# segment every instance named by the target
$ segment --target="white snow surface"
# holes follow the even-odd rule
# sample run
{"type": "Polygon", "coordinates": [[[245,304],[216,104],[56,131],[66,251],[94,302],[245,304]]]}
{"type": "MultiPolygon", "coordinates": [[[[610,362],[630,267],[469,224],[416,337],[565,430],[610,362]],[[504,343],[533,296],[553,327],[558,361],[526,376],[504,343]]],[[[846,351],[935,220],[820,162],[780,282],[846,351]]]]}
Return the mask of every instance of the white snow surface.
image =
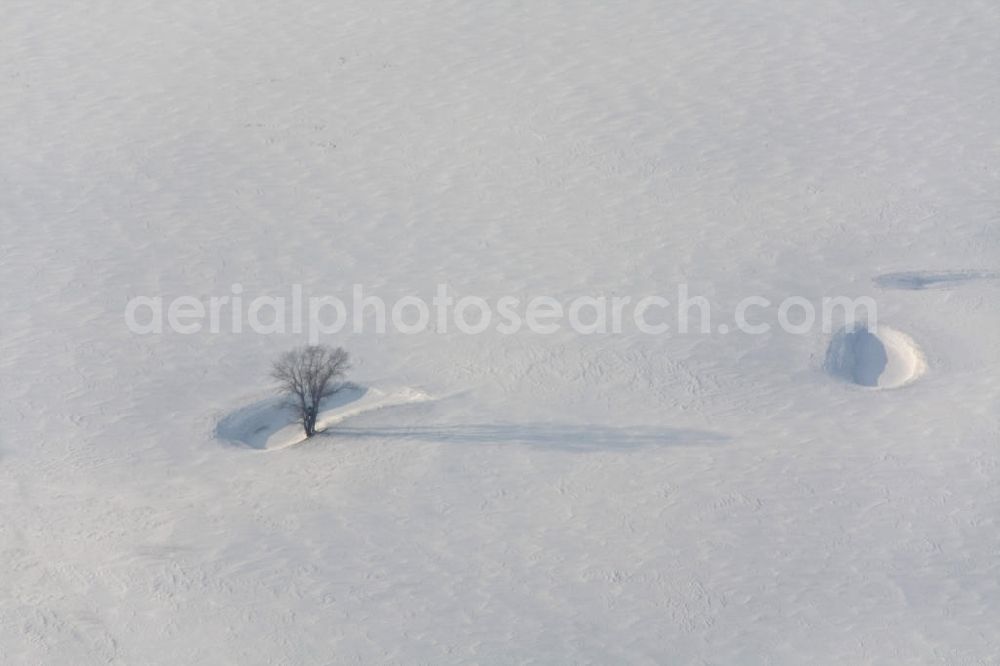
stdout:
{"type": "Polygon", "coordinates": [[[4,664],[1000,664],[1000,280],[1000,4],[993,2],[637,0],[633,2],[350,0],[4,1],[0,28],[0,507],[0,661],[4,664]],[[135,295],[226,295],[237,281],[248,294],[285,294],[293,282],[316,294],[342,294],[356,283],[389,300],[449,283],[458,296],[666,295],[681,281],[712,301],[718,322],[745,296],[873,296],[882,323],[911,337],[926,359],[926,374],[897,390],[872,391],[823,370],[831,335],[643,335],[448,333],[337,335],[356,361],[349,379],[402,403],[345,416],[311,441],[261,455],[268,441],[219,435],[235,414],[269,395],[268,364],[303,335],[132,335],[123,323],[124,304],[135,295]],[[396,386],[438,399],[407,402],[396,386]]]}

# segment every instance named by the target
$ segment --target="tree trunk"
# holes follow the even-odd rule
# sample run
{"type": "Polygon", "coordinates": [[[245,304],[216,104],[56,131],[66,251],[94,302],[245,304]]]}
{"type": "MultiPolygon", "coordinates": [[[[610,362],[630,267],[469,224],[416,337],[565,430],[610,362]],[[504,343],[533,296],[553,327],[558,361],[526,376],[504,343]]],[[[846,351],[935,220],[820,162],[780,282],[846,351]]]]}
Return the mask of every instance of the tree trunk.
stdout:
{"type": "Polygon", "coordinates": [[[308,406],[304,426],[304,427],[307,438],[312,437],[316,432],[315,428],[318,412],[318,408],[315,406],[308,406]]]}

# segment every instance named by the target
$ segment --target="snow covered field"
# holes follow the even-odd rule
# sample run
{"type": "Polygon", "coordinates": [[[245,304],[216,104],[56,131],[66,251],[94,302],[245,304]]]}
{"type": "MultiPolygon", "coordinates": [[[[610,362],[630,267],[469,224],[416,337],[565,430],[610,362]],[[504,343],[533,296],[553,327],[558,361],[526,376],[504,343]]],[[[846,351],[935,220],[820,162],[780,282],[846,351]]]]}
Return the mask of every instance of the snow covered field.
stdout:
{"type": "Polygon", "coordinates": [[[993,1],[687,0],[487,2],[483,0],[171,0],[4,0],[0,22],[0,657],[2,664],[1000,664],[1000,5],[993,1]],[[247,295],[284,294],[295,283],[316,294],[342,294],[356,283],[386,299],[432,295],[436,284],[479,297],[666,295],[682,282],[714,305],[712,335],[580,334],[343,333],[329,340],[353,353],[357,391],[328,414],[331,429],[308,442],[270,452],[288,441],[268,413],[270,362],[304,335],[130,333],[122,316],[129,298],[226,295],[237,282],[247,295]],[[741,298],[872,296],[885,329],[877,335],[717,333],[741,298]]]}

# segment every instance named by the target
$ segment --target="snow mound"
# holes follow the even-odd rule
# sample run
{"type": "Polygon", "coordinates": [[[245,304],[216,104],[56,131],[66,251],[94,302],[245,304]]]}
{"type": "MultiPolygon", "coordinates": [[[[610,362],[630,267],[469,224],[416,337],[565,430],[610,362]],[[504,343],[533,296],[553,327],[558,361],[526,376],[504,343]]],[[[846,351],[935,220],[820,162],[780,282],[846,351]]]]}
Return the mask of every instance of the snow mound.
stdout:
{"type": "MultiPolygon", "coordinates": [[[[237,410],[221,419],[216,428],[216,437],[254,449],[270,451],[284,449],[302,442],[306,439],[299,423],[295,421],[293,412],[284,397],[275,397],[259,401],[237,410]]],[[[322,431],[353,416],[382,408],[430,400],[430,395],[413,388],[387,390],[349,385],[323,403],[317,421],[317,431],[322,431]]]]}
{"type": "Polygon", "coordinates": [[[911,383],[926,372],[926,360],[919,347],[909,335],[885,326],[879,326],[876,332],[865,326],[843,329],[834,336],[828,348],[824,368],[832,375],[861,386],[883,389],[897,388],[911,383]]]}

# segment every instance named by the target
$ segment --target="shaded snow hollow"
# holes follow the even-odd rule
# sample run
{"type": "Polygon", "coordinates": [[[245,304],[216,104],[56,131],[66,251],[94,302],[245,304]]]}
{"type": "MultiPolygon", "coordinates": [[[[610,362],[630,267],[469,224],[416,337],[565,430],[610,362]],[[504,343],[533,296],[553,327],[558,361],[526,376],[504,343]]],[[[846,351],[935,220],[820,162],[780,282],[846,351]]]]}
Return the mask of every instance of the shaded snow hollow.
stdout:
{"type": "MultiPolygon", "coordinates": [[[[302,442],[307,439],[285,397],[277,396],[261,400],[239,409],[222,418],[216,428],[216,437],[258,450],[280,450],[302,442]]],[[[421,391],[410,388],[387,390],[351,385],[345,387],[323,403],[317,421],[317,433],[354,416],[382,408],[429,400],[430,396],[421,391]]]]}
{"type": "Polygon", "coordinates": [[[871,330],[866,326],[844,328],[832,338],[827,351],[824,367],[830,374],[861,386],[882,389],[897,388],[911,383],[924,374],[927,366],[923,352],[910,336],[886,326],[871,330]]]}

